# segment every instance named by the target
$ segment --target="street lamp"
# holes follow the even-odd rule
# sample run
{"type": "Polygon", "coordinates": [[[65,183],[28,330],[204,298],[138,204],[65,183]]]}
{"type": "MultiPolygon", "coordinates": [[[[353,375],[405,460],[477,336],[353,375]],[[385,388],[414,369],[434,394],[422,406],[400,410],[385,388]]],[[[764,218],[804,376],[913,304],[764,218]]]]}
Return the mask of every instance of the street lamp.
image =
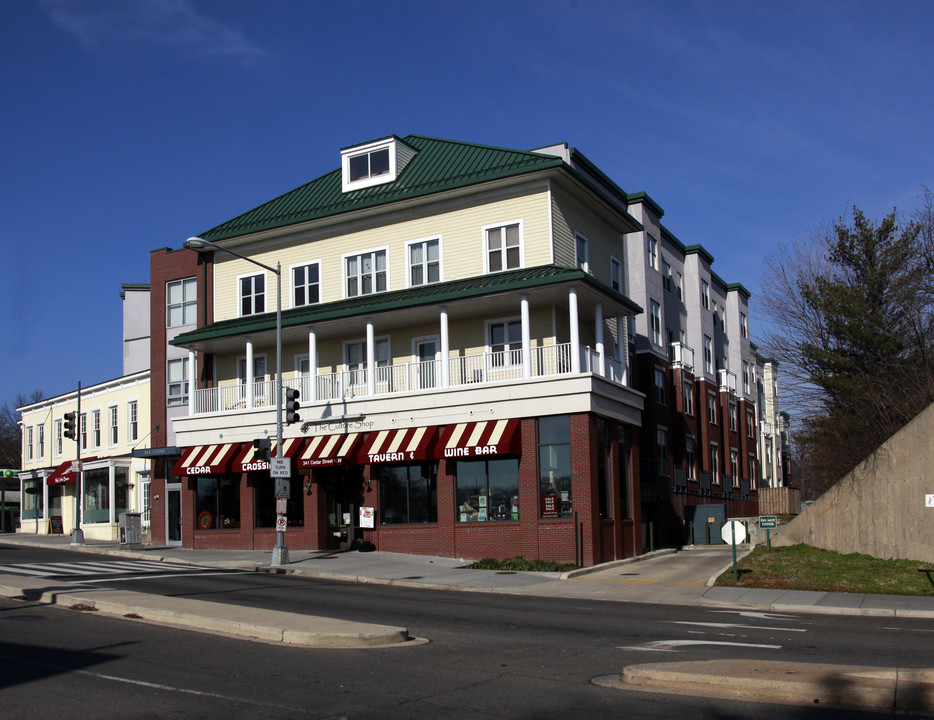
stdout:
{"type": "MultiPolygon", "coordinates": [[[[277,279],[276,340],[276,421],[277,453],[281,454],[283,449],[282,378],[282,333],[281,310],[281,267],[278,261],[275,269],[230,249],[202,239],[198,237],[191,237],[183,243],[185,248],[197,251],[208,248],[228,253],[274,273],[277,279]]],[[[277,528],[276,541],[271,560],[271,565],[280,565],[289,563],[289,553],[285,541],[285,532],[277,528]]]]}

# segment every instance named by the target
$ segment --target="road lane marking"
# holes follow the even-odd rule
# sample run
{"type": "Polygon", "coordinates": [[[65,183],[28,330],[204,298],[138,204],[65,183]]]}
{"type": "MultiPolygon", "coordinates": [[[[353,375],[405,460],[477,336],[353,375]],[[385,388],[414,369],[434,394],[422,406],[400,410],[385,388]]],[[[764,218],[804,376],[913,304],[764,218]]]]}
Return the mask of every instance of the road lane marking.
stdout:
{"type": "Polygon", "coordinates": [[[730,641],[702,640],[666,640],[664,641],[653,641],[641,645],[629,646],[617,646],[617,649],[625,650],[655,652],[676,652],[681,647],[705,645],[768,649],[782,649],[780,645],[734,642],[730,641]]]}
{"type": "Polygon", "coordinates": [[[666,621],[673,624],[691,625],[711,628],[728,629],[744,629],[765,630],[795,632],[807,632],[807,629],[780,627],[773,627],[752,625],[725,623],[718,623],[694,621],[666,621]]]}

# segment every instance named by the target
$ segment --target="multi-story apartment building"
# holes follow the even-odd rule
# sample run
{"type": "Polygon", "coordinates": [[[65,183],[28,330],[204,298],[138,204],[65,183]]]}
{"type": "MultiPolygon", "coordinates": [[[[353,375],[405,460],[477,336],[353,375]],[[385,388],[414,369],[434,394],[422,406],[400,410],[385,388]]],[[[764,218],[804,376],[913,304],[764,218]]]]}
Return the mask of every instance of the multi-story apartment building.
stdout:
{"type": "Polygon", "coordinates": [[[148,285],[123,285],[121,294],[124,314],[124,376],[82,387],[73,391],[20,407],[23,445],[20,479],[22,501],[20,531],[26,533],[70,533],[75,529],[78,470],[73,464],[81,457],[81,525],[86,539],[115,540],[119,538],[120,514],[139,511],[144,526],[149,524],[150,472],[148,459],[134,456],[137,449],[148,446],[150,407],[148,285]],[[74,441],[65,437],[65,413],[76,413],[74,441]]]}
{"type": "Polygon", "coordinates": [[[589,564],[640,553],[655,543],[683,544],[697,508],[720,507],[723,515],[754,514],[757,471],[756,385],[736,382],[746,363],[756,364],[748,338],[748,293],[739,285],[727,285],[709,270],[713,259],[699,246],[686,247],[660,225],[661,210],[647,195],[628,195],[578,151],[561,145],[525,152],[415,136],[389,137],[340,151],[340,168],[199,235],[223,250],[204,252],[160,250],[152,254],[153,487],[153,539],[206,548],[272,548],[278,514],[285,509],[287,543],[294,548],[346,547],[355,537],[367,537],[383,550],[467,557],[518,555],[589,564]],[[275,438],[278,361],[284,386],[301,392],[301,422],[286,425],[281,453],[290,460],[289,498],[282,507],[266,460],[258,460],[254,441],[275,438]],[[281,280],[281,358],[276,356],[276,280],[281,280]]]}

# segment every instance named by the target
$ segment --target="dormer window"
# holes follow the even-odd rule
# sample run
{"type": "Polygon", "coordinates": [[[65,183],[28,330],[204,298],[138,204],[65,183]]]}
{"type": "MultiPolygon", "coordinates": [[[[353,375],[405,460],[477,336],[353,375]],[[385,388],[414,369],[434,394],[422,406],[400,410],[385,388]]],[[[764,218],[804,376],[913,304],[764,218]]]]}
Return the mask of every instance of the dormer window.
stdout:
{"type": "Polygon", "coordinates": [[[342,150],[342,191],[346,192],[394,181],[417,152],[396,137],[391,137],[342,150]]]}

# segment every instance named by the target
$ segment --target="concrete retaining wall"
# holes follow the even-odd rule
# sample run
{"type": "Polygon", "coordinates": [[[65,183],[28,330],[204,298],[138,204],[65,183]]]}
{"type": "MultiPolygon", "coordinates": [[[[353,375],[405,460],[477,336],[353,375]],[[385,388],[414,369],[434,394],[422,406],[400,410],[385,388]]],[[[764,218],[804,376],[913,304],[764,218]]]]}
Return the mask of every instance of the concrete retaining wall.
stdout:
{"type": "Polygon", "coordinates": [[[801,543],[842,553],[858,552],[880,558],[900,558],[934,563],[934,508],[925,506],[925,495],[934,494],[934,404],[920,414],[849,474],[772,537],[773,545],[791,545],[801,543]]]}

